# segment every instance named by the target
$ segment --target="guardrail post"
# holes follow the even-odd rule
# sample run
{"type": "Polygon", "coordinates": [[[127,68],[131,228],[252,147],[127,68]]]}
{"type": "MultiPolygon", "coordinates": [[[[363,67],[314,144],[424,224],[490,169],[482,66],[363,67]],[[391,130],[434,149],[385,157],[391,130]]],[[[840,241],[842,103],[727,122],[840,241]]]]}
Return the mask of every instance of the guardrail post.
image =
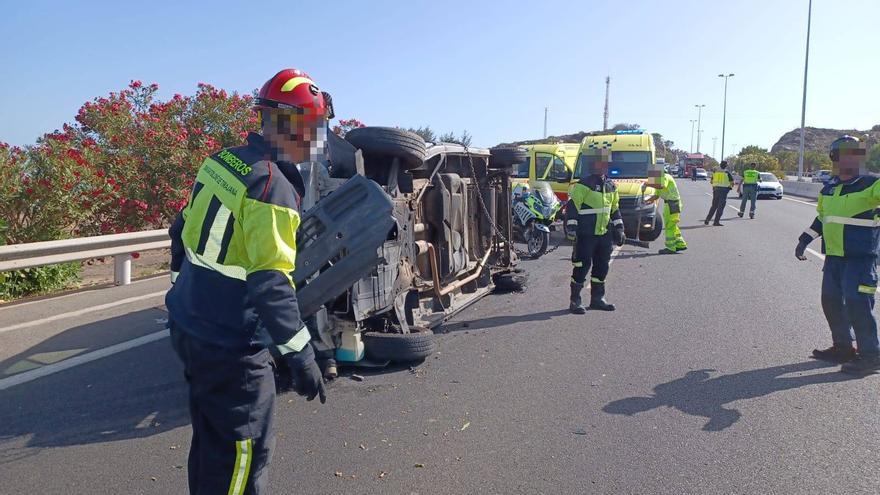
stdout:
{"type": "Polygon", "coordinates": [[[123,254],[114,256],[114,281],[115,285],[129,285],[131,282],[131,272],[132,258],[130,253],[128,254],[123,254]]]}

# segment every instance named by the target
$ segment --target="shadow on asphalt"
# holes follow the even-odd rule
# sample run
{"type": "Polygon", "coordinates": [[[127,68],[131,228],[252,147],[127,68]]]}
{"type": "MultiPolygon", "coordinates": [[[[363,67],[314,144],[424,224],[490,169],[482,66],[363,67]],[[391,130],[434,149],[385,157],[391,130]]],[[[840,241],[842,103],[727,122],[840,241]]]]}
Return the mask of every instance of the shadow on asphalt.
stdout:
{"type": "Polygon", "coordinates": [[[521,315],[509,315],[483,318],[474,320],[451,323],[442,326],[437,333],[442,334],[460,331],[475,330],[491,328],[523,322],[537,322],[548,321],[557,316],[568,315],[569,313],[568,309],[559,309],[557,310],[521,315]]]}
{"type": "MultiPolygon", "coordinates": [[[[0,465],[36,454],[41,448],[80,445],[148,437],[190,424],[188,398],[181,365],[172,350],[168,339],[162,339],[0,391],[0,465]]],[[[71,329],[1,363],[3,370],[24,355],[68,349],[75,341],[75,334],[94,330],[95,323],[71,329]]],[[[121,317],[106,321],[118,326],[125,324],[121,317]]]]}
{"type": "Polygon", "coordinates": [[[654,387],[654,394],[650,396],[631,397],[608,403],[602,410],[607,413],[631,416],[663,407],[671,407],[690,415],[709,418],[702,430],[707,431],[721,431],[735,424],[742,415],[737,409],[723,407],[729,403],[740,400],[762,397],[772,393],[812,385],[845,381],[855,379],[840,372],[836,365],[813,360],[799,363],[754,370],[711,378],[712,369],[690,371],[683,377],[654,387]],[[835,369],[827,373],[785,377],[786,374],[813,371],[831,367],[835,369]]]}

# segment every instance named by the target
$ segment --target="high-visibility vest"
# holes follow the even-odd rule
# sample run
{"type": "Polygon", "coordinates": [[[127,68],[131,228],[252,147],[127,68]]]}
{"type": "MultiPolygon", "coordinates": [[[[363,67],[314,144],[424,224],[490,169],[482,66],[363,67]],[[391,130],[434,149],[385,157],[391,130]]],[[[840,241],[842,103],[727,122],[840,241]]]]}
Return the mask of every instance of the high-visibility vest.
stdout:
{"type": "Polygon", "coordinates": [[[714,187],[730,188],[731,186],[729,177],[728,172],[721,170],[713,173],[712,181],[711,182],[714,187]]]}
{"type": "Polygon", "coordinates": [[[759,180],[759,171],[752,169],[748,169],[743,172],[743,185],[756,185],[759,180]]]}
{"type": "Polygon", "coordinates": [[[187,205],[181,214],[183,225],[174,230],[180,234],[172,243],[181,243],[186,257],[176,281],[166,297],[166,303],[172,320],[193,336],[222,347],[246,348],[255,345],[265,345],[261,327],[275,343],[287,342],[295,352],[309,343],[308,330],[304,334],[291,275],[295,267],[296,234],[300,221],[296,203],[296,190],[276,163],[266,159],[272,149],[260,135],[250,134],[247,145],[222,150],[205,159],[199,170],[187,205]],[[284,303],[267,302],[267,296],[284,303]]]}
{"type": "Polygon", "coordinates": [[[669,174],[664,174],[663,181],[663,188],[659,190],[659,195],[661,199],[663,199],[671,214],[681,213],[681,198],[674,178],[669,174]]]}
{"type": "Polygon", "coordinates": [[[823,240],[823,250],[827,256],[852,257],[876,257],[880,246],[880,181],[877,177],[861,176],[853,180],[842,183],[834,181],[824,186],[818,197],[817,216],[812,225],[802,235],[801,241],[808,241],[820,236],[823,240]]]}
{"type": "Polygon", "coordinates": [[[623,222],[619,210],[619,195],[612,181],[600,178],[594,174],[569,187],[569,201],[567,209],[568,226],[577,225],[576,229],[579,235],[593,235],[600,236],[607,233],[609,225],[616,227],[621,226],[623,222]]]}

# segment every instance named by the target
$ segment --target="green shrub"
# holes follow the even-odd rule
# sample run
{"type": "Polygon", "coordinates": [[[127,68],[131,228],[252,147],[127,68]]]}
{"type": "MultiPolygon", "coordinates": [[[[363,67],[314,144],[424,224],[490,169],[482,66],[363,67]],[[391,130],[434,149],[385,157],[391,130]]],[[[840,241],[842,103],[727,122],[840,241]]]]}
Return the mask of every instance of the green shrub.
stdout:
{"type": "Polygon", "coordinates": [[[69,284],[78,279],[81,269],[81,263],[75,262],[5,272],[0,280],[0,299],[9,300],[26,296],[54,291],[66,288],[69,284]]]}

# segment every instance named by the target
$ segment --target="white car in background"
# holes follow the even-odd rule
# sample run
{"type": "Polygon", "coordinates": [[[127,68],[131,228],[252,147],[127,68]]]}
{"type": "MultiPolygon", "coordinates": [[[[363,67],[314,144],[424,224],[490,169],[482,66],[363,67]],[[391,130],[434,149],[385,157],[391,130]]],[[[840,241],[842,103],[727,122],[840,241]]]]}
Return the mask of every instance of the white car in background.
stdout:
{"type": "MultiPolygon", "coordinates": [[[[759,172],[758,191],[758,198],[765,196],[769,196],[778,199],[782,199],[784,191],[783,186],[774,174],[765,172],[759,172]]],[[[739,197],[742,198],[742,186],[741,181],[738,184],[738,189],[739,197]]]]}

